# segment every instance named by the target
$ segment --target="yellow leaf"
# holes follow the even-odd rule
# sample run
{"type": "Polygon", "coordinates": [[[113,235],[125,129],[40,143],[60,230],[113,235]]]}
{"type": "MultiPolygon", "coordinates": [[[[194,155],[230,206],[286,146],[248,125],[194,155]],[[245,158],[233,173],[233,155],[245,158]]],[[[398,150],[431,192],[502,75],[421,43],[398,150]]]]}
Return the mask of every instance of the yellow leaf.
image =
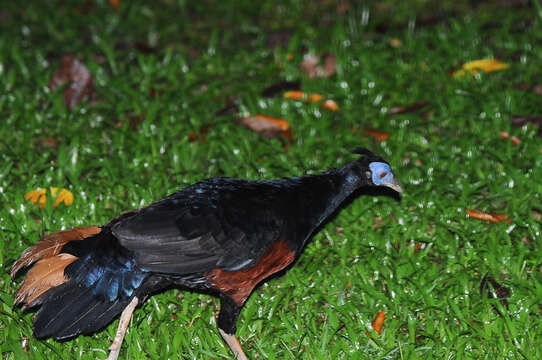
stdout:
{"type": "Polygon", "coordinates": [[[44,189],[39,189],[32,191],[28,192],[25,196],[25,200],[26,199],[35,204],[38,203],[40,207],[44,207],[46,202],[46,190],[44,189]]]}
{"type": "Polygon", "coordinates": [[[500,61],[495,59],[479,59],[481,60],[476,60],[465,63],[460,70],[454,72],[453,76],[456,77],[464,76],[468,72],[474,75],[478,74],[478,70],[481,70],[485,72],[491,72],[503,70],[509,68],[509,64],[500,61]]]}
{"type": "MultiPolygon", "coordinates": [[[[49,190],[52,197],[54,197],[55,197],[54,206],[57,207],[60,203],[64,203],[64,205],[68,206],[72,204],[74,197],[73,193],[66,189],[61,189],[59,192],[57,187],[51,187],[49,190]],[[56,193],[58,192],[58,194],[55,198],[56,193]]],[[[47,193],[46,189],[38,189],[29,192],[25,195],[25,199],[26,199],[42,208],[46,206],[47,198],[47,193]]]]}
{"type": "Polygon", "coordinates": [[[59,205],[59,204],[63,202],[65,206],[69,206],[73,203],[73,199],[74,199],[73,193],[66,189],[62,189],[59,193],[55,200],[54,205],[55,207],[59,205]]]}
{"type": "Polygon", "coordinates": [[[397,38],[391,38],[389,41],[389,43],[392,47],[397,48],[399,48],[403,46],[403,44],[401,40],[397,38]]]}

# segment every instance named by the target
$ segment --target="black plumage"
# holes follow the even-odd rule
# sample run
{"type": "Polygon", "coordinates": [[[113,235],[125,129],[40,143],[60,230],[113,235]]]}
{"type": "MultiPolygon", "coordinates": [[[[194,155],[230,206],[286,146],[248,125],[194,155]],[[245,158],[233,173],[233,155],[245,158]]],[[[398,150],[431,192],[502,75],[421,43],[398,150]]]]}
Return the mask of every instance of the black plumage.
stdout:
{"type": "Polygon", "coordinates": [[[205,180],[185,188],[144,208],[121,215],[100,228],[88,228],[92,234],[71,239],[68,231],[52,252],[46,254],[28,249],[13,267],[12,274],[38,260],[35,269],[41,269],[39,262],[61,260],[68,264],[54,273],[29,270],[29,276],[33,280],[42,278],[51,283],[50,288],[34,294],[31,280],[25,279],[16,300],[30,307],[40,307],[34,322],[34,332],[37,337],[63,339],[100,330],[122,312],[133,300],[141,302],[154,293],[173,286],[216,293],[221,298],[221,310],[217,321],[220,332],[240,360],[245,358],[235,336],[237,318],[245,302],[255,286],[261,281],[291,264],[300,253],[315,230],[347,199],[359,189],[381,187],[400,192],[400,187],[386,161],[366,150],[359,150],[360,158],[340,168],[316,175],[265,181],[254,181],[231,178],[216,178],[205,180]]]}

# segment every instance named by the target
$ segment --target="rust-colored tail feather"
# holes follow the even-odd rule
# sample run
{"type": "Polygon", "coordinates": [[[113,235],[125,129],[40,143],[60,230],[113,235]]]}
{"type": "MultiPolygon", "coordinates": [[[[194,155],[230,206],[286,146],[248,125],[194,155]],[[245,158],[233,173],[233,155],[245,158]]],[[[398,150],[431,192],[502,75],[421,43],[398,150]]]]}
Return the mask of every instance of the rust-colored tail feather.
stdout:
{"type": "Polygon", "coordinates": [[[68,242],[74,240],[80,240],[100,232],[101,228],[94,226],[89,226],[87,227],[81,227],[69,230],[56,232],[48,235],[34,245],[28,248],[22,253],[20,257],[13,265],[11,269],[11,277],[14,277],[22,268],[26,267],[39,260],[49,258],[58,255],[63,246],[68,242]]]}
{"type": "Polygon", "coordinates": [[[31,304],[40,297],[43,293],[52,288],[58,286],[67,281],[67,279],[64,274],[64,269],[77,258],[70,254],[63,253],[40,260],[29,270],[15,297],[15,305],[22,304],[26,305],[31,304]]]}

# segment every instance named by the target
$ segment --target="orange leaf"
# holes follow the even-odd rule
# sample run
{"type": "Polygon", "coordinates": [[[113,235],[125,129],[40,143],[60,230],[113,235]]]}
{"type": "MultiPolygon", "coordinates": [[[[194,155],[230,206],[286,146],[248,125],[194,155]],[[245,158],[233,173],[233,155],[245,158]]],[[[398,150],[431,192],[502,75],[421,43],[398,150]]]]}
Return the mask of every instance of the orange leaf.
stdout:
{"type": "Polygon", "coordinates": [[[119,10],[121,4],[121,0],[109,0],[110,7],[111,5],[115,10],[119,10]]]}
{"type": "Polygon", "coordinates": [[[304,98],[305,94],[303,91],[288,91],[284,93],[283,97],[287,99],[301,100],[304,98]]]}
{"type": "Polygon", "coordinates": [[[287,131],[290,127],[290,126],[289,122],[283,119],[273,117],[265,115],[259,114],[253,116],[260,121],[265,123],[266,122],[272,124],[277,127],[282,131],[287,131]]]}
{"type": "Polygon", "coordinates": [[[365,130],[364,133],[372,137],[376,140],[380,142],[387,140],[390,136],[390,134],[388,133],[376,130],[365,130]]]}
{"type": "Polygon", "coordinates": [[[515,136],[513,136],[510,138],[510,142],[511,141],[513,145],[519,145],[521,142],[521,140],[515,136]]]}
{"type": "Polygon", "coordinates": [[[306,102],[317,102],[322,101],[324,97],[321,95],[316,93],[312,94],[308,94],[302,91],[289,91],[284,93],[283,97],[289,99],[299,100],[303,100],[306,102]]]}
{"type": "Polygon", "coordinates": [[[495,223],[499,223],[502,221],[506,221],[504,222],[510,223],[510,219],[509,221],[507,214],[493,213],[488,213],[476,210],[469,209],[465,209],[469,217],[472,218],[484,221],[487,221],[495,223]]]}
{"type": "Polygon", "coordinates": [[[337,104],[334,100],[329,99],[325,101],[324,101],[321,106],[324,109],[336,112],[337,111],[339,110],[339,106],[337,104]]]}
{"type": "Polygon", "coordinates": [[[380,335],[382,331],[382,329],[386,316],[385,312],[381,311],[379,311],[375,319],[372,324],[372,328],[380,335]]]}
{"type": "Polygon", "coordinates": [[[509,133],[505,131],[500,131],[500,135],[502,139],[506,140],[510,140],[510,142],[514,145],[518,145],[522,142],[521,141],[518,137],[514,136],[512,136],[510,137],[509,133]]]}

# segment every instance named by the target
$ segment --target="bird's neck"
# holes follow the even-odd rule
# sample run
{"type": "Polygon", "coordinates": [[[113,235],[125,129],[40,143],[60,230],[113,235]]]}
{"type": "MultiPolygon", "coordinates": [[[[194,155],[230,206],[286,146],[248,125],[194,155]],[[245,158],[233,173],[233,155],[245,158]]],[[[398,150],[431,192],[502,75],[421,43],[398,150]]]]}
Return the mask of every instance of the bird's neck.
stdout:
{"type": "Polygon", "coordinates": [[[322,174],[306,177],[299,179],[304,184],[299,188],[303,189],[299,199],[300,212],[304,215],[303,217],[304,229],[303,244],[307,241],[315,230],[331,215],[338,209],[341,205],[354,191],[360,187],[361,180],[357,175],[348,168],[338,168],[322,174]]]}

